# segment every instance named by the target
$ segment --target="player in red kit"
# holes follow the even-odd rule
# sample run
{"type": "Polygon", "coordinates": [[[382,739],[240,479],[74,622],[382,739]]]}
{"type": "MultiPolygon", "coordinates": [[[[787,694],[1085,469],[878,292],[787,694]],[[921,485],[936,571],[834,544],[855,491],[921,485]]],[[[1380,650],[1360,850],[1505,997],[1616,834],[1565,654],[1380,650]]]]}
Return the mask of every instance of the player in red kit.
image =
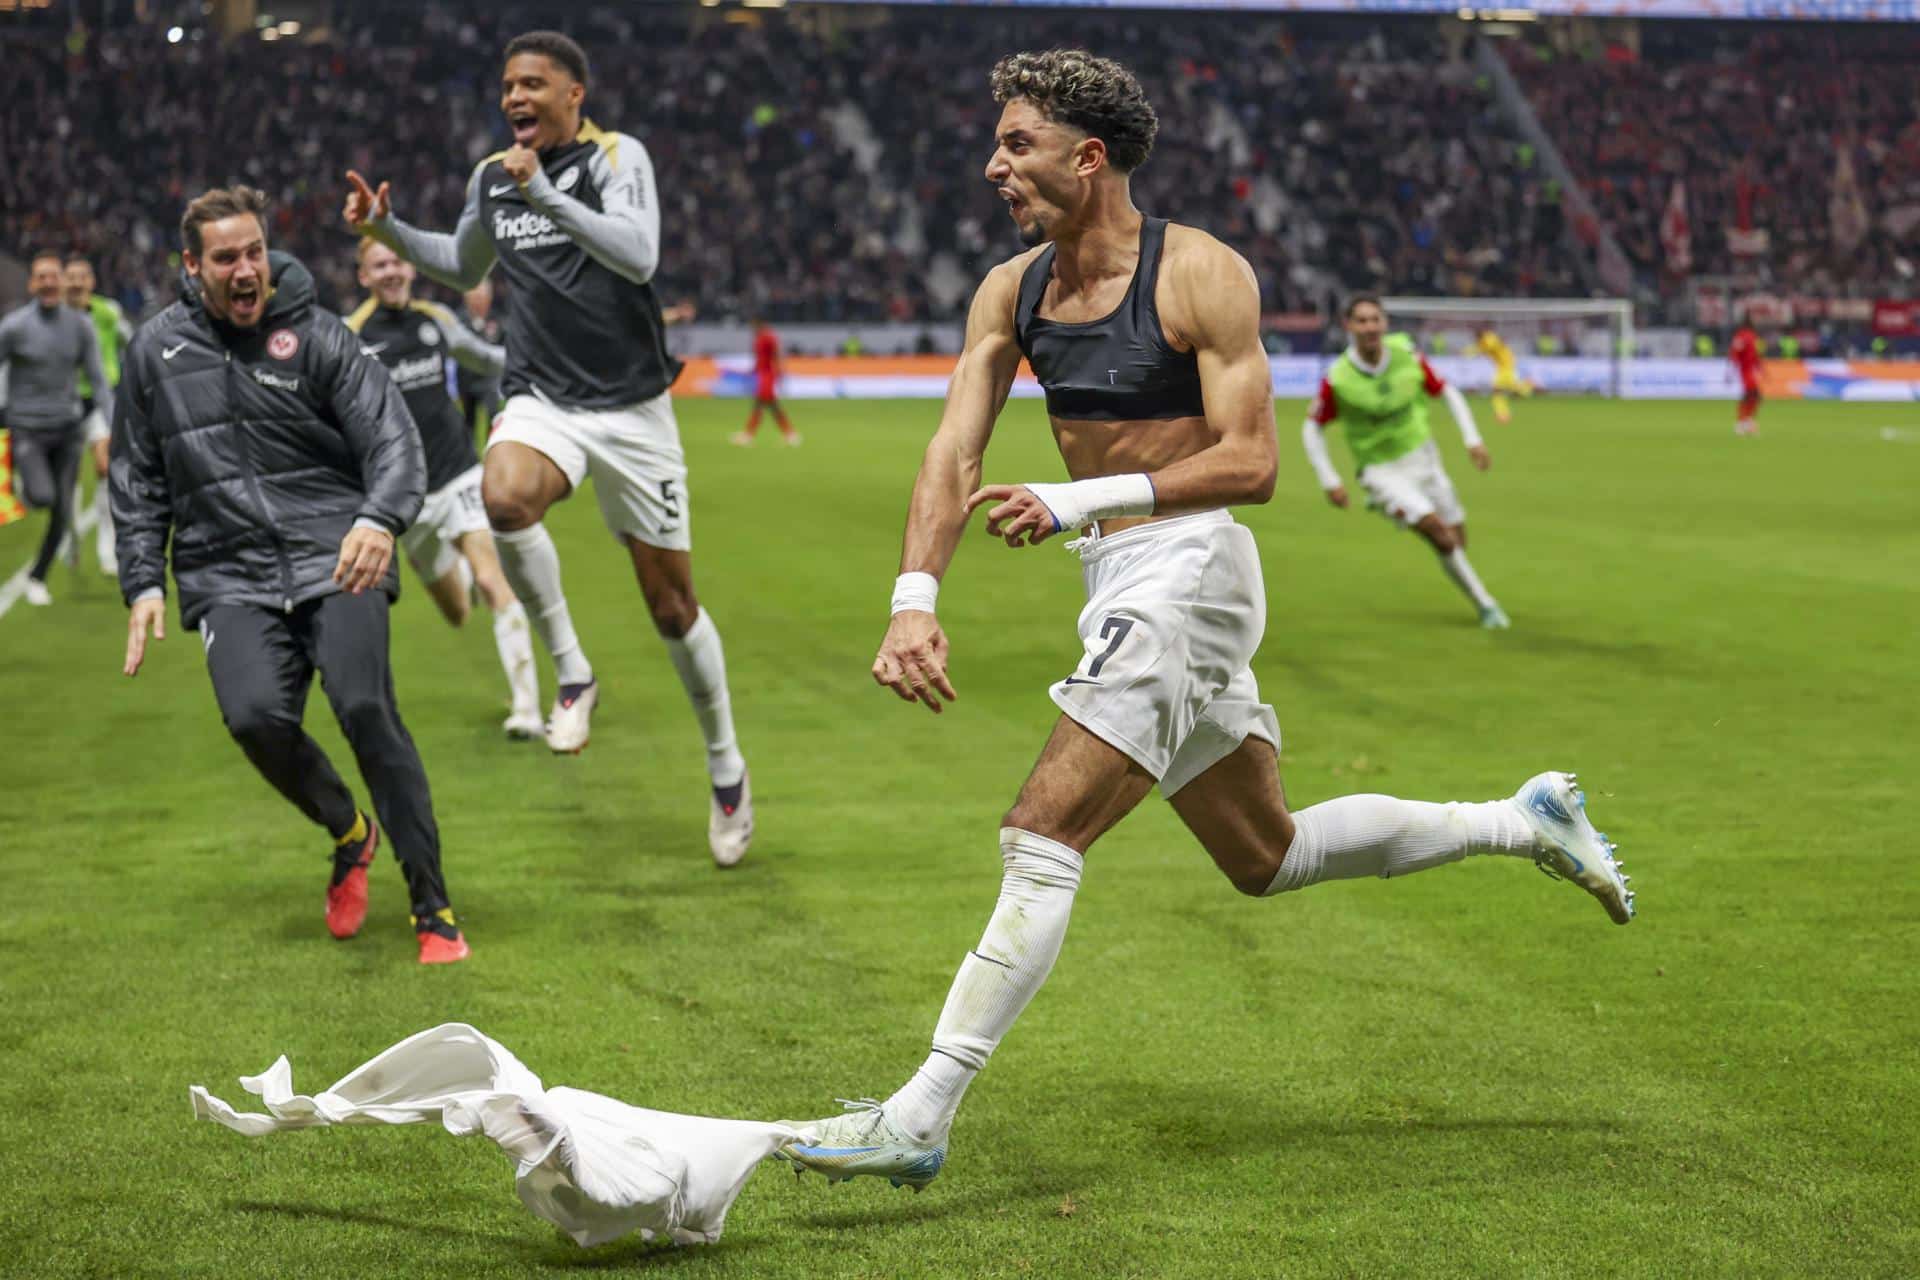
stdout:
{"type": "Polygon", "coordinates": [[[780,346],[778,336],[764,321],[754,320],[754,359],[755,391],[752,409],[744,429],[732,437],[732,443],[742,446],[751,446],[758,431],[762,410],[770,408],[786,445],[798,446],[802,439],[793,428],[777,398],[777,384],[780,366],[780,346]]]}
{"type": "Polygon", "coordinates": [[[1734,430],[1737,435],[1748,436],[1757,434],[1755,416],[1762,399],[1760,379],[1763,364],[1759,338],[1751,325],[1744,325],[1734,334],[1728,357],[1740,373],[1743,391],[1734,430]]]}

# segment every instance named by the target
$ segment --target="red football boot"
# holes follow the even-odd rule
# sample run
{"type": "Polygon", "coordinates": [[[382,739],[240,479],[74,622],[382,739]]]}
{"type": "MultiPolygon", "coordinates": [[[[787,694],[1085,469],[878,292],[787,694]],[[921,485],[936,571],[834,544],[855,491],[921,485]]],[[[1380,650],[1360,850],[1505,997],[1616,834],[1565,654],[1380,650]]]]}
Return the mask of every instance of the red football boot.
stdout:
{"type": "Polygon", "coordinates": [[[355,936],[362,927],[368,908],[367,868],[373,862],[379,839],[378,827],[371,816],[363,815],[367,823],[367,838],[354,850],[336,849],[331,883],[327,892],[326,921],[330,934],[342,940],[355,936]]]}
{"type": "Polygon", "coordinates": [[[427,917],[415,917],[414,921],[419,947],[419,963],[424,964],[447,964],[462,961],[470,955],[470,949],[462,933],[454,922],[451,909],[442,909],[427,917]]]}

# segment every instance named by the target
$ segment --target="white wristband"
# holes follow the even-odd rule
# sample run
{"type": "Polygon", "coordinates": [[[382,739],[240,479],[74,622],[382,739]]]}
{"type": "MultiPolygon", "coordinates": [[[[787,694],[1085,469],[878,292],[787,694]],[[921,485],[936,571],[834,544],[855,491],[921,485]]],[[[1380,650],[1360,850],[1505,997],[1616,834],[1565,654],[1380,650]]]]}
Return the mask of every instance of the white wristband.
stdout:
{"type": "Polygon", "coordinates": [[[1146,473],[1134,473],[1063,483],[1025,485],[1053,514],[1057,532],[1081,527],[1092,521],[1113,517],[1150,515],[1155,511],[1156,497],[1151,480],[1146,473]]]}
{"type": "Polygon", "coordinates": [[[891,612],[896,615],[905,611],[934,612],[939,588],[939,581],[934,575],[923,572],[909,572],[898,575],[892,597],[891,612]]]}

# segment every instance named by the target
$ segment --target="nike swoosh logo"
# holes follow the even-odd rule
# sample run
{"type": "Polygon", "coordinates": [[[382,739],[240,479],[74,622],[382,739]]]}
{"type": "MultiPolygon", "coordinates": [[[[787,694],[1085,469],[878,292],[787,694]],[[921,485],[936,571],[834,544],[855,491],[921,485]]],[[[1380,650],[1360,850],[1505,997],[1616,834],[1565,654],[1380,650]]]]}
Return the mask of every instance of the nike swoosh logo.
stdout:
{"type": "Polygon", "coordinates": [[[1075,677],[1068,677],[1062,683],[1066,685],[1080,684],[1097,686],[1104,683],[1100,681],[1086,679],[1075,677]]]}
{"type": "Polygon", "coordinates": [[[794,1149],[812,1157],[829,1157],[866,1154],[879,1150],[879,1147],[839,1148],[832,1148],[799,1146],[794,1149]]]}
{"type": "Polygon", "coordinates": [[[363,349],[366,354],[373,355],[377,355],[383,352],[388,345],[385,341],[380,343],[363,344],[363,349]]]}
{"type": "Polygon", "coordinates": [[[169,348],[163,348],[161,355],[163,360],[171,360],[189,345],[185,340],[169,348]]]}
{"type": "Polygon", "coordinates": [[[510,192],[516,189],[517,184],[511,183],[506,184],[490,186],[488,194],[490,198],[497,198],[510,192]]]}

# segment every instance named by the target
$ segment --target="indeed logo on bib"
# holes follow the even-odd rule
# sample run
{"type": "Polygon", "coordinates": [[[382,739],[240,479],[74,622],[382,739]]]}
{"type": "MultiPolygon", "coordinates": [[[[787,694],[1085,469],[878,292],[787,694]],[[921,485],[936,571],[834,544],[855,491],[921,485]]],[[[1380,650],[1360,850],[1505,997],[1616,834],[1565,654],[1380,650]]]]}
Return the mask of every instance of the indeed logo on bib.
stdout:
{"type": "Polygon", "coordinates": [[[414,358],[397,361],[389,371],[391,379],[405,391],[419,390],[423,387],[437,385],[444,380],[444,364],[441,356],[434,353],[414,358]]]}
{"type": "Polygon", "coordinates": [[[504,210],[495,210],[493,233],[496,244],[510,244],[516,251],[566,243],[569,237],[559,232],[551,219],[544,214],[533,210],[511,213],[504,210]]]}

